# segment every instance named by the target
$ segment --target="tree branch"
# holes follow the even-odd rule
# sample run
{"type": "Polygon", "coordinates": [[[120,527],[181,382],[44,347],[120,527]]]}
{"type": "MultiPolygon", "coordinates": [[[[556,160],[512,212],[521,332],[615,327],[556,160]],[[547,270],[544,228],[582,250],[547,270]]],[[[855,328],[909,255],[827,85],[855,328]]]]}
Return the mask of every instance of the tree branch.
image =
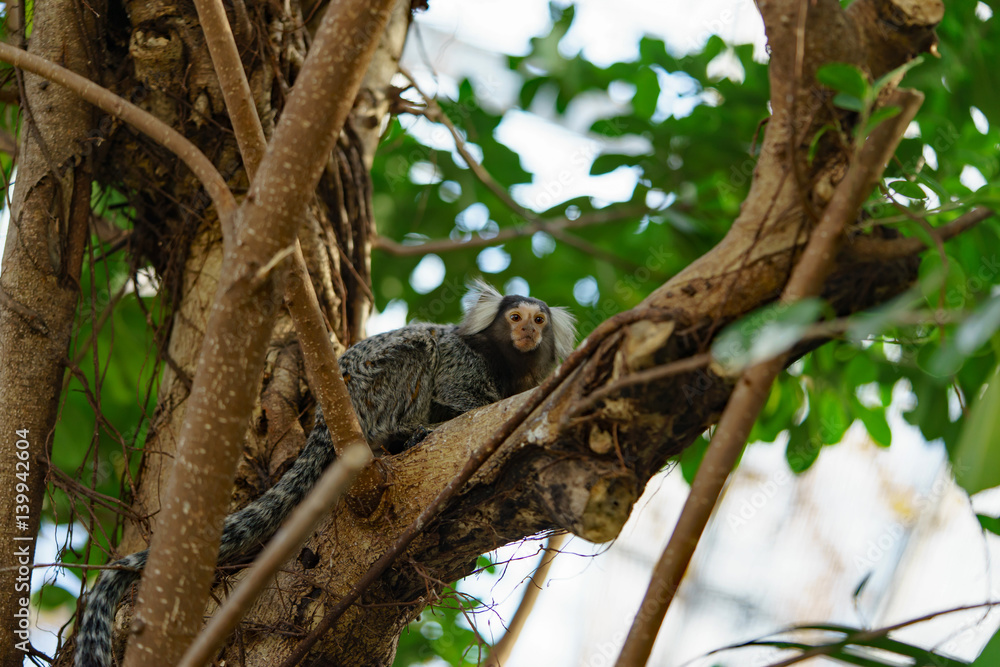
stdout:
{"type": "Polygon", "coordinates": [[[400,71],[410,80],[415,90],[425,99],[427,106],[422,113],[430,120],[444,124],[453,138],[456,150],[467,164],[477,179],[514,213],[539,228],[534,231],[546,231],[555,237],[585,253],[600,258],[629,270],[635,270],[635,265],[614,255],[576,238],[565,234],[558,227],[550,227],[535,213],[517,203],[505,188],[499,184],[467,148],[464,138],[433,97],[426,94],[415,81],[412,75],[404,68],[400,67],[400,71]]]}
{"type": "Polygon", "coordinates": [[[839,648],[843,648],[846,644],[867,642],[888,637],[889,633],[910,626],[928,621],[940,616],[959,612],[998,606],[1000,602],[987,601],[983,603],[968,605],[930,613],[913,619],[876,629],[859,631],[848,635],[840,642],[814,647],[788,659],[770,664],[766,667],[788,667],[818,656],[826,655],[839,648]]]}
{"type": "Polygon", "coordinates": [[[128,123],[178,156],[191,170],[204,186],[215,206],[224,228],[236,207],[235,201],[224,180],[210,160],[193,144],[182,135],[155,117],[86,78],[51,62],[0,41],[0,60],[45,78],[69,89],[91,104],[128,123]]]}
{"type": "MultiPolygon", "coordinates": [[[[654,570],[650,584],[617,662],[617,667],[640,667],[647,663],[660,626],[729,475],[740,455],[758,414],[766,401],[773,381],[784,367],[786,354],[748,368],[737,383],[692,484],[690,492],[674,531],[654,570]]],[[[890,158],[923,99],[923,95],[913,91],[895,91],[890,102],[902,108],[898,115],[876,127],[834,193],[782,293],[781,302],[790,303],[819,294],[826,278],[834,266],[838,249],[843,242],[845,227],[852,221],[890,158]]]]}
{"type": "Polygon", "coordinates": [[[612,210],[608,209],[580,215],[577,219],[538,220],[519,226],[503,228],[492,238],[477,237],[462,242],[449,239],[438,239],[415,243],[400,243],[386,237],[376,237],[373,242],[373,248],[382,250],[396,256],[421,256],[427,254],[486,247],[498,245],[514,239],[527,238],[540,231],[552,235],[562,231],[602,224],[640,218],[651,211],[645,207],[612,210]]]}
{"type": "MultiPolygon", "coordinates": [[[[307,377],[325,417],[337,455],[343,456],[351,444],[366,444],[338,365],[336,351],[331,342],[300,244],[296,237],[294,245],[290,278],[285,285],[285,300],[299,336],[307,377]]],[[[195,0],[214,66],[219,75],[224,98],[249,178],[254,178],[266,149],[266,140],[228,20],[220,0],[195,0]]],[[[376,469],[364,476],[365,483],[357,490],[362,507],[372,507],[377,503],[384,481],[376,469]]],[[[333,502],[332,496],[325,501],[333,502]]]]}
{"type": "Polygon", "coordinates": [[[441,508],[461,490],[498,448],[549,396],[605,339],[625,324],[641,319],[649,313],[644,309],[624,312],[604,322],[538,387],[532,391],[525,402],[486,440],[473,451],[459,472],[450,479],[432,500],[395,540],[390,548],[371,566],[349,592],[335,603],[320,622],[295,648],[280,666],[293,667],[300,662],[323,634],[330,630],[347,609],[381,576],[435,517],[441,508]]]}
{"type": "Polygon", "coordinates": [[[275,574],[300,548],[312,531],[344,494],[361,471],[372,459],[371,451],[363,439],[360,443],[354,443],[326,470],[315,486],[258,556],[244,578],[188,649],[179,663],[180,667],[197,667],[211,662],[212,656],[238,624],[251,605],[271,582],[275,574]]]}
{"type": "Polygon", "coordinates": [[[194,0],[195,5],[215,71],[218,77],[226,107],[249,178],[252,182],[266,149],[266,140],[235,40],[221,0],[194,0]]]}
{"type": "MultiPolygon", "coordinates": [[[[888,261],[915,255],[927,249],[926,243],[917,237],[890,239],[883,239],[870,236],[860,236],[850,241],[846,249],[852,257],[860,261],[888,261]]],[[[928,231],[933,238],[940,242],[945,242],[973,228],[996,214],[991,208],[978,207],[941,226],[928,231]]]]}

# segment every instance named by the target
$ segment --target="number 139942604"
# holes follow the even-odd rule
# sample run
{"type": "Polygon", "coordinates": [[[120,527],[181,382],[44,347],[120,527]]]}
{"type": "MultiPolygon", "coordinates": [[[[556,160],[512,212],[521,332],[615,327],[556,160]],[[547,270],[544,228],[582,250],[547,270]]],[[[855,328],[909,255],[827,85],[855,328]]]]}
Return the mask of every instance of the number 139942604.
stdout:
{"type": "Polygon", "coordinates": [[[15,431],[18,438],[15,444],[15,468],[14,473],[17,480],[15,487],[15,505],[14,509],[16,525],[19,530],[27,530],[30,509],[28,492],[29,490],[28,479],[30,472],[30,447],[27,428],[15,431]]]}

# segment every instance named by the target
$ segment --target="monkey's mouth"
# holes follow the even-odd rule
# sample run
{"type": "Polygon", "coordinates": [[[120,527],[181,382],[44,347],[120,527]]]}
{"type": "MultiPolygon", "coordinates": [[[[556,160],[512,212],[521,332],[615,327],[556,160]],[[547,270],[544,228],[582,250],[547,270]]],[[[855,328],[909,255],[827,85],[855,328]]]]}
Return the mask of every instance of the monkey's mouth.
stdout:
{"type": "Polygon", "coordinates": [[[516,349],[522,352],[529,352],[534,350],[538,344],[538,340],[530,334],[526,334],[513,339],[513,343],[516,349]]]}

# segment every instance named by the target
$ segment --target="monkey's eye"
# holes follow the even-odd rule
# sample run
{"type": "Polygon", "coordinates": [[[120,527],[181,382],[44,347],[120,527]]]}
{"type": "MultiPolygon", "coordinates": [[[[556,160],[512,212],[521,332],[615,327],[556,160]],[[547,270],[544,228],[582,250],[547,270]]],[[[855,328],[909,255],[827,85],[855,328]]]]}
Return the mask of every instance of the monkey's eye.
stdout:
{"type": "Polygon", "coordinates": [[[521,317],[518,313],[511,313],[509,317],[511,321],[516,322],[520,321],[521,317]]]}
{"type": "Polygon", "coordinates": [[[545,320],[546,319],[542,316],[540,315],[535,317],[535,323],[540,324],[544,324],[545,320]]]}

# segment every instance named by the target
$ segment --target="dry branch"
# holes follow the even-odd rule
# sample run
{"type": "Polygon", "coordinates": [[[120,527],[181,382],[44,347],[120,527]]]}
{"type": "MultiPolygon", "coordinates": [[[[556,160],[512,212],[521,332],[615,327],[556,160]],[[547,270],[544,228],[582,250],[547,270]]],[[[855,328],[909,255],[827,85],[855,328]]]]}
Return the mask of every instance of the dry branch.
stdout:
{"type": "MultiPolygon", "coordinates": [[[[63,380],[78,301],[87,234],[92,172],[79,141],[93,124],[93,108],[63,88],[17,71],[24,136],[18,156],[17,183],[13,190],[0,281],[0,428],[7,435],[0,444],[0,465],[11,473],[0,486],[0,513],[9,518],[0,527],[0,538],[11,547],[0,553],[0,585],[7,593],[0,600],[0,664],[21,664],[30,643],[27,631],[15,621],[28,611],[28,598],[16,593],[25,564],[33,561],[43,505],[52,439],[59,408],[59,389],[63,380]],[[19,467],[25,479],[18,480],[13,474],[19,467]]],[[[86,73],[88,62],[82,43],[93,34],[90,20],[73,21],[71,8],[64,3],[42,3],[33,9],[32,58],[59,58],[67,67],[86,73]]],[[[23,41],[13,19],[23,17],[21,4],[7,6],[11,40],[23,41]]]]}
{"type": "Polygon", "coordinates": [[[411,244],[398,242],[386,237],[378,237],[374,240],[373,247],[397,256],[421,256],[427,254],[486,247],[497,245],[519,238],[528,238],[538,232],[554,234],[567,230],[628,220],[636,220],[650,212],[646,208],[626,208],[595,212],[581,215],[576,219],[539,220],[519,226],[501,229],[495,236],[473,238],[466,241],[446,239],[434,239],[411,244]]]}

